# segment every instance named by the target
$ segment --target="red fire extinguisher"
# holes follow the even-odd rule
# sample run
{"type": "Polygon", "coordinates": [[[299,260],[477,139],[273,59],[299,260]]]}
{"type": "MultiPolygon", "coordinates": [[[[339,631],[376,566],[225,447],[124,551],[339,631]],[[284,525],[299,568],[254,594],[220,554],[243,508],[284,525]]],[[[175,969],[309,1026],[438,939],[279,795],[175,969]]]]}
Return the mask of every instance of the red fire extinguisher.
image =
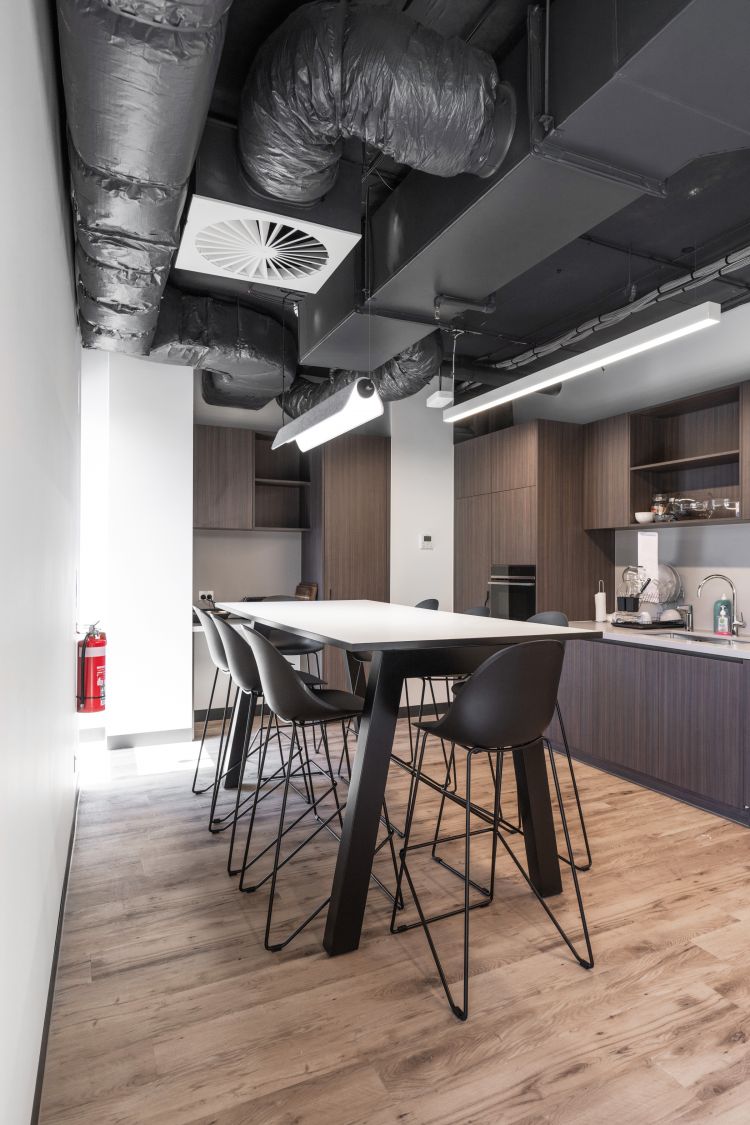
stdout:
{"type": "Polygon", "coordinates": [[[85,637],[77,643],[77,712],[97,712],[105,710],[106,633],[99,631],[95,624],[87,629],[85,637]]]}

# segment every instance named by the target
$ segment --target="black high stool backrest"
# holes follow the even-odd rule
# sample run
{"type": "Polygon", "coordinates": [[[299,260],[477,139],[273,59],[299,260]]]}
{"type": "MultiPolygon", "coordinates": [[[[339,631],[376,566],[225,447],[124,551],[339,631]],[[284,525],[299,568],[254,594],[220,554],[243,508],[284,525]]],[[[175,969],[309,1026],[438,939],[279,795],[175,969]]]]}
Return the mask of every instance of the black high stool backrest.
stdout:
{"type": "Polygon", "coordinates": [[[336,709],[330,706],[319,696],[310,691],[302,682],[286,659],[267,638],[253,629],[246,629],[245,638],[255,658],[265,700],[273,712],[284,721],[313,721],[325,719],[327,715],[336,714],[336,709]]]}
{"type": "Polygon", "coordinates": [[[203,628],[211,660],[217,668],[224,672],[229,672],[228,661],[220,635],[215,624],[221,619],[194,605],[193,609],[199,621],[203,628]]]}
{"type": "Polygon", "coordinates": [[[565,613],[558,611],[544,611],[527,618],[527,623],[534,623],[564,627],[568,627],[569,620],[565,613]]]}
{"type": "Polygon", "coordinates": [[[459,612],[465,615],[471,615],[485,617],[490,617],[490,611],[488,606],[474,606],[459,612]]]}
{"type": "Polygon", "coordinates": [[[225,651],[230,673],[235,683],[243,692],[261,694],[261,682],[253,651],[244,638],[233,626],[223,619],[216,619],[215,624],[225,651]]]}
{"type": "Polygon", "coordinates": [[[553,718],[564,657],[564,644],[555,640],[541,640],[520,643],[505,648],[491,656],[465,681],[446,715],[436,723],[430,723],[429,728],[435,734],[467,746],[494,748],[523,745],[540,739],[553,718]]]}
{"type": "Polygon", "coordinates": [[[439,608],[439,599],[429,598],[419,602],[415,606],[415,608],[437,611],[439,608]]]}

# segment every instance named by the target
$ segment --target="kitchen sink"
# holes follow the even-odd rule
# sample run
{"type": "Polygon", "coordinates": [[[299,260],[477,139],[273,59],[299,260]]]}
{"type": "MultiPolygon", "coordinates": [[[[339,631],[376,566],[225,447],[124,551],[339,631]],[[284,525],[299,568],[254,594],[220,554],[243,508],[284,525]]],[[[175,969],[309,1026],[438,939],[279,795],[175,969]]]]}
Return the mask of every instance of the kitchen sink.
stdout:
{"type": "Polygon", "coordinates": [[[723,637],[684,632],[655,632],[650,635],[681,642],[688,644],[703,644],[714,645],[731,648],[750,644],[750,639],[744,639],[736,637],[723,637]]]}

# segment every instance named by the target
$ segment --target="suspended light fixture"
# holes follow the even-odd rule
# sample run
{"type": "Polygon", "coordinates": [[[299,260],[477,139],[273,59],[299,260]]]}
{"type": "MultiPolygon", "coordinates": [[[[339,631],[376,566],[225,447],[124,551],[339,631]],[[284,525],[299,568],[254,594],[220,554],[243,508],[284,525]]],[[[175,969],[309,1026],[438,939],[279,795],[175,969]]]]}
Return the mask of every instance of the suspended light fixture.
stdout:
{"type": "Polygon", "coordinates": [[[665,319],[554,365],[514,381],[506,386],[495,389],[444,410],[443,421],[452,423],[597,370],[719,323],[721,319],[721,306],[714,302],[707,302],[665,319]]]}
{"type": "Polygon", "coordinates": [[[296,440],[299,450],[305,452],[382,415],[384,411],[383,403],[372,380],[363,376],[331,395],[302,415],[281,428],[273,441],[272,450],[296,440]]]}

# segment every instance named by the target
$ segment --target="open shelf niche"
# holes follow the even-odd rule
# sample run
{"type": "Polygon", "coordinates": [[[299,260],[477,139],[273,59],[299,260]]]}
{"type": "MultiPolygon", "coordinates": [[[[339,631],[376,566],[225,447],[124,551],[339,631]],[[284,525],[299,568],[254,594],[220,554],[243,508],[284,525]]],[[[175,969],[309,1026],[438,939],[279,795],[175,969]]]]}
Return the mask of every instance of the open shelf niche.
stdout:
{"type": "MultiPolygon", "coordinates": [[[[650,510],[654,493],[704,500],[726,498],[733,501],[740,500],[740,388],[732,386],[645,410],[630,416],[630,512],[650,510]]],[[[691,526],[695,524],[716,523],[720,520],[698,519],[677,521],[677,526],[691,526]]],[[[730,517],[720,522],[736,522],[730,517]]]]}
{"type": "Polygon", "coordinates": [[[290,443],[272,451],[273,434],[255,433],[254,508],[254,527],[258,529],[289,531],[309,528],[309,500],[310,476],[308,459],[301,454],[295,443],[290,443]]]}

